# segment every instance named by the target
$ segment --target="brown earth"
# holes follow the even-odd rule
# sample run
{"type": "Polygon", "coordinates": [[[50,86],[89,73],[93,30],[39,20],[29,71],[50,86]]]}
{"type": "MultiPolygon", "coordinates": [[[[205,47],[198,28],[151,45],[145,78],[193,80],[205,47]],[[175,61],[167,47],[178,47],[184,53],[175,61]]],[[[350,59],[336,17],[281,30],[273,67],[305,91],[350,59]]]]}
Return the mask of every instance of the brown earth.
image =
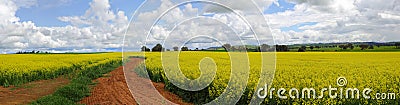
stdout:
{"type": "MultiPolygon", "coordinates": [[[[135,98],[142,100],[141,104],[175,104],[173,103],[179,104],[190,105],[190,103],[183,102],[183,100],[176,95],[164,89],[165,85],[162,83],[157,83],[151,82],[153,86],[145,84],[151,80],[140,77],[134,73],[126,73],[129,82],[134,81],[136,86],[132,87],[128,87],[125,77],[123,67],[120,67],[115,70],[109,73],[108,77],[104,77],[96,79],[97,85],[92,88],[91,96],[87,97],[80,101],[80,103],[90,105],[130,105],[139,104],[135,100],[135,98]],[[161,95],[167,99],[167,102],[160,97],[157,96],[152,88],[155,88],[161,95]],[[130,88],[135,95],[139,94],[139,96],[133,97],[129,88],[130,88]],[[133,88],[137,86],[139,88],[133,88]]],[[[144,60],[137,58],[132,58],[128,64],[127,63],[129,69],[135,68],[138,65],[144,60]]]]}
{"type": "Polygon", "coordinates": [[[69,79],[62,77],[61,77],[49,80],[40,80],[17,86],[12,86],[7,88],[1,87],[0,88],[0,104],[3,105],[14,105],[27,104],[32,101],[39,99],[39,98],[53,93],[57,90],[56,89],[69,83],[69,79]]]}
{"type": "MultiPolygon", "coordinates": [[[[93,80],[98,83],[92,88],[91,96],[85,98],[78,103],[93,105],[131,105],[138,104],[133,97],[126,83],[123,67],[120,67],[115,70],[111,72],[104,77],[93,80]]],[[[32,82],[17,86],[12,86],[5,88],[0,86],[0,105],[16,105],[27,104],[44,96],[49,95],[55,92],[57,88],[61,87],[68,84],[69,80],[62,76],[61,77],[49,80],[41,80],[32,82]]],[[[132,91],[136,94],[140,94],[140,96],[134,97],[142,100],[141,104],[147,104],[151,103],[156,104],[172,104],[176,103],[177,104],[190,105],[190,103],[183,102],[183,100],[178,96],[164,89],[165,85],[162,83],[158,83],[152,82],[148,79],[142,78],[134,73],[127,73],[128,81],[137,81],[134,87],[130,87],[132,91]],[[158,98],[154,91],[155,91],[163,96],[158,98]],[[164,102],[163,97],[166,97],[167,102],[164,102]],[[147,82],[151,83],[153,86],[146,84],[147,82]],[[151,89],[155,87],[155,90],[151,89]]],[[[129,62],[129,68],[134,68],[144,60],[135,58],[129,62]]]]}

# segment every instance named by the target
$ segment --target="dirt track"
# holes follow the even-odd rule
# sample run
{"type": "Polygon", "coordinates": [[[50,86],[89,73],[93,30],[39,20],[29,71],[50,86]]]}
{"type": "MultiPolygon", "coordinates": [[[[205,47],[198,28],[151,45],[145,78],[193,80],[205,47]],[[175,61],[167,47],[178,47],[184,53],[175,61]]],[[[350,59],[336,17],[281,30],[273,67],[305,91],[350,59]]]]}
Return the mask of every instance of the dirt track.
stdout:
{"type": "MultiPolygon", "coordinates": [[[[85,98],[79,103],[90,105],[131,105],[138,104],[132,96],[126,83],[126,80],[124,74],[123,67],[120,67],[115,70],[109,73],[108,76],[102,78],[96,79],[97,85],[92,89],[91,96],[85,98]]],[[[133,92],[137,92],[134,94],[141,94],[142,96],[134,97],[142,99],[144,98],[146,99],[140,103],[146,104],[150,103],[155,104],[160,103],[159,98],[155,96],[151,86],[145,84],[147,83],[139,83],[142,82],[151,81],[140,77],[133,73],[127,73],[129,81],[133,81],[137,82],[135,86],[141,88],[131,88],[133,92]]],[[[170,101],[174,103],[181,104],[190,104],[184,102],[176,95],[169,92],[164,89],[164,84],[160,83],[156,83],[152,82],[153,85],[161,95],[170,101]]],[[[132,58],[130,62],[126,65],[131,65],[127,68],[134,68],[144,60],[137,58],[132,58]]],[[[172,104],[170,103],[162,103],[165,104],[172,104]]]]}
{"type": "Polygon", "coordinates": [[[41,97],[51,94],[56,91],[56,89],[69,83],[69,79],[62,77],[61,77],[49,80],[41,80],[32,82],[15,87],[15,86],[10,87],[6,88],[0,86],[0,105],[14,105],[27,104],[32,101],[39,99],[41,97]]]}
{"type": "MultiPolygon", "coordinates": [[[[130,91],[126,83],[123,67],[122,66],[107,74],[101,78],[96,79],[97,85],[92,88],[91,96],[85,98],[78,103],[90,105],[133,105],[137,104],[130,91]]],[[[69,83],[68,78],[60,77],[55,79],[49,80],[41,80],[32,82],[16,87],[11,87],[5,88],[0,86],[0,105],[14,105],[27,104],[32,101],[39,99],[39,98],[53,93],[56,89],[69,83]]],[[[191,104],[183,102],[181,98],[174,94],[165,90],[163,83],[154,83],[147,79],[139,77],[134,73],[128,73],[128,81],[135,82],[135,86],[131,88],[135,94],[141,94],[135,97],[141,99],[143,104],[172,104],[174,103],[188,105],[191,104]],[[162,102],[162,96],[161,98],[153,94],[157,94],[159,93],[168,100],[173,103],[166,102],[162,102]]],[[[134,58],[128,63],[130,69],[135,68],[139,63],[143,61],[142,59],[134,58]]]]}

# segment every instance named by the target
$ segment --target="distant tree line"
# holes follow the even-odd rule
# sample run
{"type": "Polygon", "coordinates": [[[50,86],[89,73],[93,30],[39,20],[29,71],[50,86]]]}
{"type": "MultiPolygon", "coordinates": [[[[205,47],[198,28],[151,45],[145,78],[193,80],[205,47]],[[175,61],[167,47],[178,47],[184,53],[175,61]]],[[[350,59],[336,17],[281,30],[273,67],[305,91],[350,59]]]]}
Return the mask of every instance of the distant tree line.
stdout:
{"type": "Polygon", "coordinates": [[[398,50],[400,47],[400,42],[396,42],[395,45],[398,50]]]}
{"type": "Polygon", "coordinates": [[[229,44],[225,44],[221,47],[223,48],[227,51],[234,51],[243,52],[248,50],[249,49],[245,46],[233,46],[229,44]]]}
{"type": "MultiPolygon", "coordinates": [[[[298,48],[297,52],[306,52],[307,50],[308,49],[312,51],[318,51],[322,48],[339,48],[345,50],[352,50],[358,47],[362,50],[370,49],[374,49],[375,45],[376,47],[385,46],[396,46],[396,48],[400,49],[400,42],[396,42],[396,43],[388,45],[384,44],[383,45],[363,44],[357,44],[357,45],[350,43],[344,44],[328,45],[304,46],[304,45],[300,47],[295,47],[293,48],[298,48]],[[316,50],[314,49],[318,49],[318,50],[316,50]]],[[[271,46],[266,44],[263,44],[259,46],[256,46],[256,48],[250,49],[245,46],[233,46],[230,44],[225,44],[220,47],[222,48],[226,51],[231,51],[240,52],[244,51],[251,52],[266,52],[273,51],[282,52],[286,52],[290,51],[290,49],[288,45],[275,45],[271,46]]],[[[157,44],[151,49],[145,46],[141,47],[141,51],[146,52],[150,52],[150,51],[154,52],[158,52],[171,51],[170,49],[165,49],[161,44],[157,44]]],[[[180,48],[175,46],[171,49],[174,51],[204,51],[207,49],[202,49],[196,48],[192,50],[185,46],[184,46],[180,48]]],[[[211,49],[211,51],[214,50],[218,50],[216,49],[211,49]]],[[[23,52],[26,53],[33,53],[31,52],[23,52]]]]}
{"type": "MultiPolygon", "coordinates": [[[[349,49],[352,50],[356,47],[358,47],[362,50],[370,49],[374,49],[374,45],[370,45],[364,44],[354,46],[353,44],[349,43],[344,45],[341,45],[337,46],[341,49],[345,50],[349,49]]],[[[378,47],[380,47],[380,45],[375,45],[378,47]]]]}
{"type": "MultiPolygon", "coordinates": [[[[325,45],[317,46],[300,46],[302,47],[298,48],[298,52],[304,52],[308,50],[306,49],[310,49],[312,52],[314,49],[327,48],[339,48],[343,50],[354,50],[356,48],[360,48],[361,50],[374,49],[376,48],[374,47],[378,47],[378,48],[382,46],[396,46],[396,48],[400,48],[400,42],[398,42],[394,44],[386,44],[388,43],[382,44],[365,43],[356,44],[350,43],[344,44],[340,44],[325,46],[327,45],[323,46],[325,45]]],[[[337,51],[336,49],[335,51],[337,51]]]]}
{"type": "Polygon", "coordinates": [[[261,46],[256,46],[256,48],[254,49],[250,49],[245,46],[232,46],[229,44],[224,44],[222,47],[227,51],[245,51],[262,52],[268,52],[272,51],[285,52],[289,51],[289,47],[286,45],[275,45],[272,47],[269,45],[265,44],[259,45],[261,46]]]}
{"type": "MultiPolygon", "coordinates": [[[[307,51],[307,48],[311,50],[312,52],[314,49],[327,48],[339,48],[345,50],[352,50],[356,48],[357,47],[358,47],[362,50],[370,49],[374,49],[374,46],[372,45],[365,45],[367,44],[357,45],[355,46],[354,44],[350,43],[346,44],[337,45],[323,46],[308,46],[310,47],[305,46],[301,46],[298,50],[298,52],[303,52],[307,51]]],[[[378,47],[380,47],[379,44],[378,47]]]]}
{"type": "MultiPolygon", "coordinates": [[[[165,49],[161,44],[157,44],[151,49],[145,46],[142,46],[141,51],[144,52],[151,52],[149,51],[153,52],[157,52],[172,51],[169,49],[165,49]]],[[[181,51],[194,51],[192,50],[187,47],[184,46],[180,48],[181,51]]],[[[173,51],[179,51],[179,48],[180,47],[173,47],[173,51]]],[[[198,48],[194,49],[197,50],[198,50],[198,48]]]]}
{"type": "MultiPolygon", "coordinates": [[[[157,44],[152,48],[151,49],[146,46],[142,46],[141,49],[142,52],[157,52],[172,51],[206,51],[206,49],[201,49],[197,48],[193,49],[189,49],[188,47],[184,46],[180,48],[176,46],[171,49],[173,50],[169,49],[165,49],[161,44],[157,44]]],[[[229,44],[229,49],[231,49],[230,45],[229,44]]],[[[238,47],[241,48],[243,47],[238,47]]]]}
{"type": "Polygon", "coordinates": [[[19,51],[15,53],[17,54],[48,54],[51,52],[43,51],[37,51],[34,50],[30,51],[19,51]]]}

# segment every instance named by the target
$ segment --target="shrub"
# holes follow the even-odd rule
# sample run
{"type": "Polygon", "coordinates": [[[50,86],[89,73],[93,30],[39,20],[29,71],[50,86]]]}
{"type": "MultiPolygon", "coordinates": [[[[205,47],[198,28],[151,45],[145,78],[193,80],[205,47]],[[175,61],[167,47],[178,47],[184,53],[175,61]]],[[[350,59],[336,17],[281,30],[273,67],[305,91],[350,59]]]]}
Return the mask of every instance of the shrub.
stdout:
{"type": "Polygon", "coordinates": [[[70,83],[72,84],[63,87],[57,90],[54,94],[55,95],[61,96],[66,98],[72,101],[76,102],[80,100],[85,97],[90,95],[90,89],[87,85],[76,83],[70,83]]]}

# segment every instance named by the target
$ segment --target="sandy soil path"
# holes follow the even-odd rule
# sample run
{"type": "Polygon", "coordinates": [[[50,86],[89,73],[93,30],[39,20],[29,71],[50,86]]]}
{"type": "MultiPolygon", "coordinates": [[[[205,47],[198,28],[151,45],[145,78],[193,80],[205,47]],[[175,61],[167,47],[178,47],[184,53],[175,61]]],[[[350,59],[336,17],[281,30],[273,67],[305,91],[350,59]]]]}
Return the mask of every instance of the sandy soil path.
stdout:
{"type": "MultiPolygon", "coordinates": [[[[140,77],[134,73],[126,73],[129,82],[135,82],[135,87],[128,87],[127,82],[125,78],[123,67],[120,67],[115,70],[111,72],[105,77],[100,78],[96,79],[97,85],[92,89],[91,96],[85,98],[79,103],[90,105],[134,105],[139,103],[134,99],[136,98],[142,100],[141,104],[172,104],[176,103],[177,104],[190,105],[190,103],[183,102],[181,98],[174,94],[165,90],[164,87],[165,85],[162,83],[156,83],[152,82],[148,79],[140,77]],[[161,99],[163,98],[156,95],[155,94],[156,91],[168,100],[166,102],[161,99]],[[131,88],[136,97],[134,98],[128,88],[131,88]],[[153,90],[155,86],[157,91],[153,90]],[[151,82],[153,86],[149,85],[151,82]]],[[[132,58],[128,64],[127,69],[132,69],[139,65],[144,60],[139,58],[132,58]]]]}
{"type": "Polygon", "coordinates": [[[1,87],[0,88],[0,105],[16,105],[27,104],[32,101],[39,99],[39,98],[53,93],[57,90],[56,89],[69,83],[69,80],[66,78],[61,76],[61,77],[49,80],[41,80],[28,83],[17,86],[12,86],[7,88],[1,87]]]}

